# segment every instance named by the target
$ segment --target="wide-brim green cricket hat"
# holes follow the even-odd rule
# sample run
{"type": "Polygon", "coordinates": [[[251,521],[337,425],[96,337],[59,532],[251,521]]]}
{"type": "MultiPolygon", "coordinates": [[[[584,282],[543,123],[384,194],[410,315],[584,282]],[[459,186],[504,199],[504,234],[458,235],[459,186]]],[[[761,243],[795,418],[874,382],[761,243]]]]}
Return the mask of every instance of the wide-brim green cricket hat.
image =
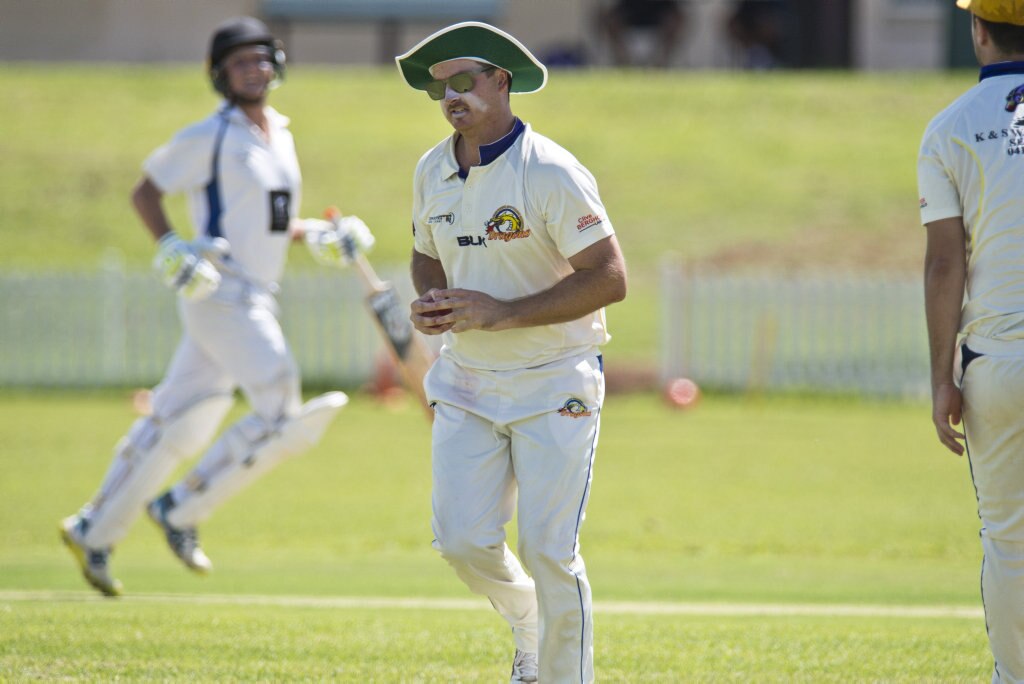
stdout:
{"type": "Polygon", "coordinates": [[[440,63],[457,59],[468,59],[492,65],[509,72],[512,76],[510,92],[525,93],[534,92],[543,88],[547,80],[547,69],[525,46],[512,36],[489,24],[478,22],[462,22],[443,29],[426,38],[406,53],[395,57],[396,63],[406,82],[415,89],[424,90],[426,85],[433,80],[430,69],[440,63]]]}
{"type": "Polygon", "coordinates": [[[957,0],[956,4],[959,8],[968,10],[982,19],[996,23],[1006,23],[1024,27],[1024,0],[957,0]]]}

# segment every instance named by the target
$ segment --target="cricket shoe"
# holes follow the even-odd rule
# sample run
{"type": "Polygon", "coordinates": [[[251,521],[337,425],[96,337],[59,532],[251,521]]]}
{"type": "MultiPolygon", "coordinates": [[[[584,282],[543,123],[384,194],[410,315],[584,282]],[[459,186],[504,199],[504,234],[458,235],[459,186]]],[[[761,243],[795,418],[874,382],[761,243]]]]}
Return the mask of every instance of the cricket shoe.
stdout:
{"type": "Polygon", "coordinates": [[[212,570],[212,563],[199,545],[197,531],[194,527],[184,528],[176,528],[168,522],[167,515],[174,506],[172,494],[168,492],[149,503],[147,507],[148,516],[163,530],[167,542],[173,552],[187,567],[200,574],[206,574],[212,570]]]}
{"type": "Polygon", "coordinates": [[[63,520],[60,524],[60,532],[62,540],[72,554],[81,569],[83,576],[90,585],[106,596],[112,597],[121,596],[123,589],[123,584],[109,574],[108,562],[111,550],[90,548],[84,542],[84,536],[88,527],[88,520],[78,515],[73,515],[63,520]]]}
{"type": "Polygon", "coordinates": [[[534,683],[538,682],[538,665],[537,654],[524,651],[517,649],[515,654],[510,681],[510,684],[525,683],[534,683]]]}

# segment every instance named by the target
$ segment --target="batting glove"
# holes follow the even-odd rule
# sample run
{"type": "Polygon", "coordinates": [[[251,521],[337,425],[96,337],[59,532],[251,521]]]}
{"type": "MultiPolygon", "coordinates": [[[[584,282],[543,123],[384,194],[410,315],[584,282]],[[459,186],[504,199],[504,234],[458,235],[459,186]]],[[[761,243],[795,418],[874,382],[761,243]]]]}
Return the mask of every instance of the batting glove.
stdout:
{"type": "Polygon", "coordinates": [[[221,277],[216,268],[193,246],[181,240],[175,233],[171,232],[161,238],[158,243],[158,250],[153,262],[153,266],[165,284],[189,300],[200,300],[205,299],[215,292],[220,285],[221,277]]]}
{"type": "Polygon", "coordinates": [[[357,253],[369,251],[375,243],[375,239],[366,224],[356,216],[346,216],[330,222],[318,219],[305,219],[305,227],[304,240],[312,255],[318,263],[335,267],[345,267],[353,261],[357,253]]]}

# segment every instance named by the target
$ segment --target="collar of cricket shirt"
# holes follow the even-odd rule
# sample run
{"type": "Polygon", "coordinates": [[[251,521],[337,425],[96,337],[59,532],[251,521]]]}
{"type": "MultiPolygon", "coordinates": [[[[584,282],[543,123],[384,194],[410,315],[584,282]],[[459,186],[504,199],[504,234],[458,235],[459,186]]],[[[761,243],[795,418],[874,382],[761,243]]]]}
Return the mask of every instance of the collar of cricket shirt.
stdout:
{"type": "Polygon", "coordinates": [[[480,165],[483,166],[491,163],[500,156],[512,146],[525,129],[523,122],[516,116],[512,130],[507,134],[493,143],[480,146],[480,165]]]}
{"type": "Polygon", "coordinates": [[[979,78],[979,82],[991,77],[1006,75],[1024,74],[1024,61],[1008,61],[1006,62],[998,62],[981,67],[979,78]]]}
{"type": "MultiPolygon", "coordinates": [[[[485,166],[493,162],[511,147],[525,130],[525,124],[516,116],[514,125],[511,131],[493,143],[483,145],[479,148],[480,158],[480,166],[485,166]]],[[[464,171],[459,168],[458,173],[459,177],[464,180],[468,177],[468,170],[464,171]]]]}

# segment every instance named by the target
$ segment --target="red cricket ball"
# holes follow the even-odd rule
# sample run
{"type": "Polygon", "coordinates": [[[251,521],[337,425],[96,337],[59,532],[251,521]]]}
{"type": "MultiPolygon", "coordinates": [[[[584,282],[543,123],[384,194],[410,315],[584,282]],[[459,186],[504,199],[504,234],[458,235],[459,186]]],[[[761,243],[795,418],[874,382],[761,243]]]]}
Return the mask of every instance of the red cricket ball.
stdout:
{"type": "Polygon", "coordinates": [[[700,398],[700,390],[698,385],[693,381],[688,378],[679,377],[669,380],[666,384],[664,390],[664,396],[666,401],[672,406],[683,409],[691,408],[696,405],[700,398]]]}

